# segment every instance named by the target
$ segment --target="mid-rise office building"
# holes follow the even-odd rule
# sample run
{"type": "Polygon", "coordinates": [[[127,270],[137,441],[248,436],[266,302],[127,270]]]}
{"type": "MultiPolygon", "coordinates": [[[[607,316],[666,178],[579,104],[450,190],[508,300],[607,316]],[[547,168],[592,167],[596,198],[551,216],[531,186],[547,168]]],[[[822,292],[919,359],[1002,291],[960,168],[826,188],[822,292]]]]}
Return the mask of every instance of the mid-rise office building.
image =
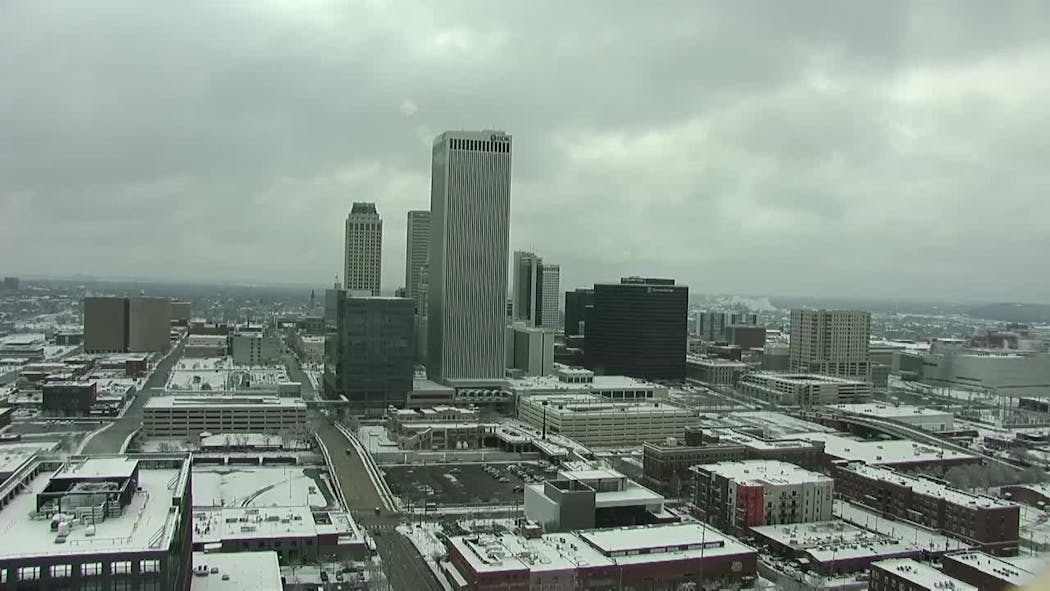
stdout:
{"type": "Polygon", "coordinates": [[[279,362],[281,353],[280,344],[276,338],[265,336],[261,333],[235,333],[231,338],[232,355],[234,363],[241,365],[266,365],[279,362]]]}
{"type": "Polygon", "coordinates": [[[437,136],[433,148],[431,207],[431,250],[429,259],[428,374],[433,379],[460,387],[498,387],[504,378],[507,277],[509,248],[510,191],[512,137],[500,131],[449,132],[437,136]]]}
{"type": "Polygon", "coordinates": [[[97,382],[91,381],[57,381],[41,384],[42,398],[42,407],[46,414],[65,416],[83,416],[88,414],[97,399],[97,382]]]}
{"type": "Polygon", "coordinates": [[[413,301],[406,298],[376,297],[347,297],[340,301],[335,331],[327,338],[324,376],[326,393],[329,398],[345,397],[354,407],[383,409],[390,405],[404,406],[407,396],[413,389],[415,348],[414,335],[415,314],[413,301]]]}
{"type": "Polygon", "coordinates": [[[508,358],[508,368],[516,370],[525,376],[544,376],[549,375],[553,372],[554,360],[554,333],[545,329],[532,327],[518,322],[507,328],[508,336],[507,350],[508,358]]]}
{"type": "Polygon", "coordinates": [[[731,345],[737,346],[744,350],[759,349],[764,348],[766,343],[766,329],[763,327],[748,325],[731,324],[726,329],[726,341],[731,345]]]}
{"type": "Polygon", "coordinates": [[[412,210],[407,213],[406,243],[406,266],[405,277],[406,297],[416,302],[417,312],[419,308],[419,301],[428,297],[420,288],[420,271],[427,263],[430,249],[431,221],[430,210],[412,210]]]}
{"type": "Polygon", "coordinates": [[[815,374],[783,374],[767,372],[754,372],[742,376],[737,384],[741,393],[772,403],[780,405],[806,407],[833,404],[848,404],[868,401],[871,397],[872,387],[869,382],[815,374]]]}
{"type": "Polygon", "coordinates": [[[557,478],[540,483],[524,486],[524,510],[525,518],[542,526],[546,532],[652,524],[668,518],[663,512],[664,497],[630,480],[620,472],[605,468],[583,463],[570,463],[558,471],[557,478]]]}
{"type": "Polygon", "coordinates": [[[565,309],[564,330],[565,336],[578,336],[584,334],[586,317],[589,309],[593,308],[593,300],[594,290],[589,288],[579,288],[573,291],[565,291],[565,309]]]}
{"type": "Polygon", "coordinates": [[[171,303],[171,319],[172,323],[181,326],[188,326],[192,316],[192,306],[191,302],[174,300],[171,303]]]}
{"type": "Polygon", "coordinates": [[[4,532],[5,543],[0,545],[0,588],[24,590],[78,589],[140,589],[190,591],[191,571],[191,507],[190,466],[188,458],[152,458],[148,461],[119,457],[91,457],[64,461],[42,458],[34,460],[0,484],[0,531],[4,532]]]}
{"type": "Polygon", "coordinates": [[[696,424],[697,412],[666,402],[641,399],[635,400],[612,400],[593,394],[580,393],[550,396],[529,396],[518,400],[518,418],[542,431],[568,437],[586,446],[618,446],[639,444],[645,441],[661,441],[683,432],[686,426],[696,424]]]}
{"type": "Polygon", "coordinates": [[[19,277],[13,276],[5,276],[0,286],[3,290],[8,291],[17,291],[20,286],[20,281],[19,277]]]}
{"type": "Polygon", "coordinates": [[[585,366],[599,374],[623,375],[653,380],[683,380],[686,376],[687,313],[688,287],[675,285],[674,280],[631,277],[623,278],[619,284],[595,284],[594,289],[594,304],[587,320],[584,350],[585,366]]]}
{"type": "Polygon", "coordinates": [[[820,374],[871,381],[871,368],[869,346],[871,327],[871,317],[869,312],[846,310],[817,310],[795,309],[791,311],[790,370],[795,372],[820,374]]]}
{"type": "Polygon", "coordinates": [[[382,221],[374,203],[355,202],[346,220],[345,227],[345,241],[344,288],[358,294],[380,295],[382,248],[382,221]]]}
{"type": "Polygon", "coordinates": [[[932,529],[946,532],[991,553],[1009,555],[1015,554],[1018,550],[1020,507],[1014,503],[953,488],[941,481],[918,475],[906,474],[888,467],[852,462],[838,465],[834,471],[838,492],[845,497],[889,515],[921,524],[932,529]]]}
{"type": "Polygon", "coordinates": [[[86,352],[156,352],[166,350],[170,343],[171,319],[171,301],[166,298],[140,297],[127,298],[115,297],[84,297],[84,346],[86,352]]]}
{"type": "Polygon", "coordinates": [[[689,468],[696,465],[730,461],[753,460],[776,460],[798,465],[815,470],[824,466],[824,445],[819,442],[812,442],[798,439],[773,440],[761,438],[739,430],[723,429],[705,431],[697,426],[685,429],[684,439],[673,438],[647,441],[643,444],[643,484],[677,495],[682,492],[692,490],[693,475],[689,468]]]}
{"type": "Polygon", "coordinates": [[[699,465],[692,468],[695,475],[695,503],[704,521],[728,533],[744,535],[752,526],[820,521],[832,519],[834,481],[829,477],[789,463],[773,460],[746,460],[699,465]]]}
{"type": "Polygon", "coordinates": [[[709,342],[718,342],[726,340],[725,330],[726,326],[726,313],[722,312],[705,311],[698,314],[697,321],[698,336],[701,340],[709,342]]]}
{"type": "Polygon", "coordinates": [[[529,536],[511,533],[456,536],[444,539],[449,561],[446,567],[451,579],[457,581],[457,589],[475,591],[524,591],[532,589],[582,590],[603,589],[665,589],[708,588],[727,589],[746,588],[755,581],[757,569],[757,552],[752,548],[701,523],[685,522],[681,523],[590,530],[529,536]]]}
{"type": "Polygon", "coordinates": [[[203,432],[217,433],[238,432],[273,434],[292,433],[306,428],[306,406],[302,399],[280,397],[272,395],[173,395],[169,396],[153,396],[144,406],[142,429],[144,436],[165,438],[195,436],[203,432]]]}

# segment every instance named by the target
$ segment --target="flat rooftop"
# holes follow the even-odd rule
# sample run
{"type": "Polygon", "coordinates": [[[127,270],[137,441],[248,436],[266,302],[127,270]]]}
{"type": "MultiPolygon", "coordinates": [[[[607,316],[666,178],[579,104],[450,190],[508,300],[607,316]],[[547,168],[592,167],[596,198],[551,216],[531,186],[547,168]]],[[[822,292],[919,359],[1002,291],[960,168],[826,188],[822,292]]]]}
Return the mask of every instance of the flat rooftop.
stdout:
{"type": "Polygon", "coordinates": [[[825,446],[824,453],[844,460],[861,461],[871,465],[880,465],[889,466],[919,463],[958,460],[976,460],[976,456],[962,452],[928,445],[908,440],[876,440],[868,441],[849,438],[839,434],[821,432],[815,433],[793,434],[792,439],[823,442],[825,446]]]}
{"type": "Polygon", "coordinates": [[[867,385],[863,381],[824,375],[820,374],[806,374],[802,373],[792,374],[764,372],[756,372],[748,375],[748,379],[752,378],[774,382],[778,382],[795,385],[822,385],[827,384],[850,385],[867,385]]]}
{"type": "Polygon", "coordinates": [[[769,440],[756,437],[745,432],[733,429],[719,429],[710,431],[719,437],[720,442],[726,442],[740,444],[755,449],[771,450],[776,449],[811,448],[815,445],[813,442],[800,439],[769,440]]]}
{"type": "Polygon", "coordinates": [[[891,573],[913,584],[929,589],[947,589],[953,591],[978,591],[978,588],[951,577],[928,565],[912,559],[890,559],[873,563],[873,566],[891,573]]]}
{"type": "Polygon", "coordinates": [[[209,553],[193,552],[193,568],[206,567],[209,571],[216,567],[219,573],[191,577],[190,586],[191,591],[282,591],[283,587],[277,553],[273,551],[257,551],[249,552],[209,553]],[[223,580],[223,576],[228,576],[228,580],[223,580]]]}
{"type": "Polygon", "coordinates": [[[71,462],[55,473],[52,478],[68,479],[85,478],[129,478],[138,466],[138,460],[124,457],[114,457],[110,458],[89,458],[81,462],[71,462]]]}
{"type": "Polygon", "coordinates": [[[928,417],[953,419],[953,413],[908,405],[901,405],[897,406],[880,403],[857,403],[855,404],[843,404],[829,405],[830,408],[850,413],[886,418],[928,417]]]}
{"type": "Polygon", "coordinates": [[[653,560],[662,560],[661,556],[695,554],[699,556],[702,549],[705,557],[721,556],[754,552],[753,549],[701,522],[682,522],[682,523],[589,530],[577,532],[580,537],[604,555],[612,557],[618,562],[643,562],[653,560]]]}
{"type": "Polygon", "coordinates": [[[144,409],[213,408],[238,408],[259,410],[264,408],[305,409],[307,404],[301,399],[297,398],[244,394],[242,395],[223,395],[213,396],[181,395],[155,396],[145,403],[144,409]]]}
{"type": "Polygon", "coordinates": [[[194,508],[193,523],[193,544],[220,543],[225,540],[268,538],[299,538],[338,534],[341,542],[363,542],[362,537],[356,524],[348,514],[335,511],[317,510],[304,506],[289,506],[285,507],[256,507],[194,508]]]}
{"type": "Polygon", "coordinates": [[[932,497],[942,498],[957,505],[965,505],[982,508],[1001,508],[1018,507],[1016,503],[988,496],[976,494],[953,488],[932,479],[902,473],[883,466],[872,466],[859,463],[842,466],[841,469],[848,470],[871,479],[892,483],[907,487],[917,493],[932,497]]]}
{"type": "MultiPolygon", "coordinates": [[[[559,390],[570,391],[637,390],[665,390],[664,386],[632,377],[622,376],[594,375],[592,381],[575,383],[561,381],[557,376],[550,375],[548,376],[536,376],[507,380],[511,389],[520,390],[527,394],[530,390],[545,391],[555,391],[559,390]]],[[[587,374],[566,372],[564,375],[581,377],[587,374]]]]}
{"type": "Polygon", "coordinates": [[[0,445],[0,473],[8,473],[16,470],[21,466],[39,454],[43,453],[47,453],[55,449],[60,443],[56,441],[46,441],[42,442],[24,442],[4,444],[0,445]]]}
{"type": "Polygon", "coordinates": [[[453,536],[448,540],[470,564],[473,569],[479,573],[509,571],[541,572],[570,570],[581,567],[612,566],[613,562],[573,534],[547,534],[537,538],[528,538],[512,533],[453,536]]]}
{"type": "Polygon", "coordinates": [[[838,520],[816,522],[757,526],[750,529],[757,534],[796,551],[804,551],[817,561],[824,562],[862,557],[897,556],[905,554],[920,554],[921,549],[914,545],[896,537],[875,532],[838,520]]]}
{"type": "Polygon", "coordinates": [[[830,485],[834,481],[831,477],[805,469],[797,465],[777,460],[745,460],[741,461],[727,461],[701,465],[697,467],[739,483],[750,482],[777,485],[795,485],[807,483],[824,483],[830,485]]]}
{"type": "Polygon", "coordinates": [[[950,555],[950,558],[967,565],[979,571],[996,577],[1013,585],[1020,586],[1026,585],[1034,579],[1042,572],[1046,570],[1046,556],[1034,557],[997,557],[978,551],[971,551],[950,555]]]}
{"type": "Polygon", "coordinates": [[[570,394],[566,395],[527,397],[520,400],[520,404],[536,407],[540,407],[544,401],[548,403],[546,407],[547,415],[599,414],[597,413],[622,415],[626,413],[637,415],[667,415],[696,416],[696,411],[684,408],[668,402],[654,402],[650,400],[614,400],[594,394],[570,394]]]}
{"type": "MultiPolygon", "coordinates": [[[[56,533],[51,530],[51,518],[33,517],[36,513],[37,494],[43,492],[51,480],[52,474],[45,471],[30,481],[29,486],[15,495],[9,504],[0,511],[0,539],[18,542],[0,545],[0,560],[29,556],[85,554],[158,550],[169,547],[179,514],[175,511],[171,511],[174,491],[180,486],[180,474],[187,475],[189,470],[140,468],[137,480],[141,490],[134,493],[131,502],[120,516],[110,517],[96,523],[94,535],[87,535],[87,528],[81,525],[71,527],[66,543],[55,543],[56,533]]],[[[108,473],[101,468],[108,463],[99,463],[96,469],[89,469],[86,473],[66,470],[65,474],[89,475],[94,472],[108,473]]]]}
{"type": "Polygon", "coordinates": [[[776,438],[782,438],[787,435],[806,433],[836,432],[833,428],[828,427],[774,411],[746,411],[744,412],[735,412],[725,418],[730,426],[745,426],[759,428],[768,436],[776,438]]]}

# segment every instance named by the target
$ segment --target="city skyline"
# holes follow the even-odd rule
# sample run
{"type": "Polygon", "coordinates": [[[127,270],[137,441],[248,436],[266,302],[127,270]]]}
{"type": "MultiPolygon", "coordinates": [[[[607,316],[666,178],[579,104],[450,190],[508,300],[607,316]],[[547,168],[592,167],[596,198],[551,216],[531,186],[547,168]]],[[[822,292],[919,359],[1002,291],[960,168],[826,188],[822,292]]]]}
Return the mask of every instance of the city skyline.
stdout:
{"type": "Polygon", "coordinates": [[[20,148],[0,162],[0,219],[13,220],[0,236],[0,250],[22,252],[3,272],[22,276],[86,274],[182,280],[327,284],[340,267],[341,219],[354,200],[374,201],[385,215],[383,285],[392,290],[404,280],[405,211],[426,208],[429,178],[428,145],[443,129],[503,128],[516,136],[510,249],[538,251],[562,265],[563,289],[635,274],[669,276],[702,292],[971,299],[1049,302],[1050,279],[1030,271],[1050,241],[1038,222],[1048,210],[1039,188],[1048,183],[1040,125],[1047,63],[1046,4],[923,4],[752,6],[682,4],[671,10],[580,3],[560,8],[556,24],[539,8],[456,4],[438,12],[427,4],[346,6],[322,3],[292,9],[276,3],[247,10],[217,4],[185,5],[159,20],[148,6],[117,2],[101,13],[83,5],[51,12],[43,2],[6,5],[0,74],[11,83],[0,122],[20,148]]]}

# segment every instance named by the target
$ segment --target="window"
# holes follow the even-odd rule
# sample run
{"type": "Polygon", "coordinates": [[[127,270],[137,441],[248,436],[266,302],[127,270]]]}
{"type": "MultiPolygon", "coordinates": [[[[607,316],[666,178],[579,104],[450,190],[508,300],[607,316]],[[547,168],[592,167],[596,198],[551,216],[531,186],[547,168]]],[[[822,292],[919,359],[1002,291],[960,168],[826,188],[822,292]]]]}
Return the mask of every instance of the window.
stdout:
{"type": "Polygon", "coordinates": [[[18,567],[18,579],[23,581],[30,580],[35,580],[39,579],[40,573],[40,567],[36,566],[30,566],[26,567],[18,567]]]}
{"type": "Polygon", "coordinates": [[[97,576],[102,574],[102,563],[85,563],[80,566],[80,572],[81,576],[97,576]]]}
{"type": "Polygon", "coordinates": [[[151,560],[144,560],[140,562],[140,573],[156,573],[160,571],[160,561],[156,559],[151,560]]]}
{"type": "Polygon", "coordinates": [[[72,574],[72,565],[68,564],[62,564],[58,565],[52,565],[50,568],[50,576],[53,578],[61,578],[70,577],[72,574]]]}
{"type": "Polygon", "coordinates": [[[112,574],[130,574],[132,571],[132,565],[131,561],[119,561],[112,563],[112,574]]]}

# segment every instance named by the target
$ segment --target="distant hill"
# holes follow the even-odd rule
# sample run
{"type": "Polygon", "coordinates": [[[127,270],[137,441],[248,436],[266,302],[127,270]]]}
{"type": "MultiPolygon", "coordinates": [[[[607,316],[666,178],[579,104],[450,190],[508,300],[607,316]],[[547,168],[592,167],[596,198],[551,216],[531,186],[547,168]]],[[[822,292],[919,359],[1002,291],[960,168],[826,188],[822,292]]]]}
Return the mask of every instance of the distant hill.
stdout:
{"type": "Polygon", "coordinates": [[[1002,303],[997,303],[978,306],[968,309],[968,314],[973,317],[1006,322],[1037,323],[1050,323],[1050,305],[1042,304],[1002,303]]]}

